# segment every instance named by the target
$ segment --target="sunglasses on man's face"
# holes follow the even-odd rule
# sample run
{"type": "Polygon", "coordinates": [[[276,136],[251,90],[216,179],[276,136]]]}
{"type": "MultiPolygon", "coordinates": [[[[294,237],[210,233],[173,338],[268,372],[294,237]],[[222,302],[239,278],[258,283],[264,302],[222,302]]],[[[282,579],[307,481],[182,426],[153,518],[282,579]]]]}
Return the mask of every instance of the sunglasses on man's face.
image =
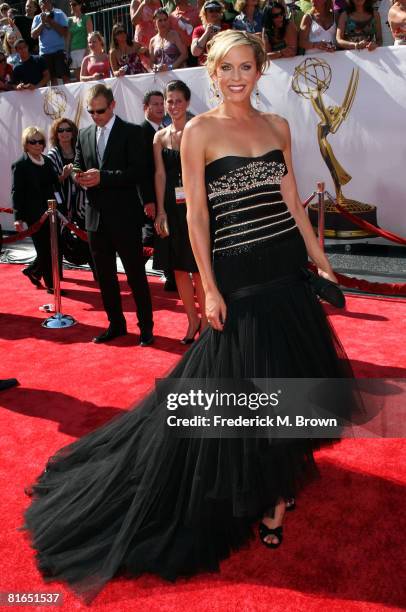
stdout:
{"type": "Polygon", "coordinates": [[[28,142],[28,144],[32,145],[36,145],[38,144],[44,146],[45,146],[45,140],[43,139],[29,139],[28,142]]]}
{"type": "Polygon", "coordinates": [[[58,134],[59,133],[64,133],[64,132],[68,133],[72,133],[73,131],[72,127],[67,127],[65,128],[61,127],[57,129],[58,134]]]}
{"type": "Polygon", "coordinates": [[[92,110],[94,109],[87,109],[88,113],[91,115],[98,114],[96,115],[101,115],[105,113],[108,109],[108,107],[107,107],[103,109],[92,110]]]}
{"type": "Polygon", "coordinates": [[[206,9],[206,12],[209,13],[220,13],[221,11],[221,9],[213,8],[210,8],[206,9]]]}
{"type": "Polygon", "coordinates": [[[272,13],[272,18],[274,19],[282,16],[285,14],[282,12],[278,12],[276,13],[272,13]]]}

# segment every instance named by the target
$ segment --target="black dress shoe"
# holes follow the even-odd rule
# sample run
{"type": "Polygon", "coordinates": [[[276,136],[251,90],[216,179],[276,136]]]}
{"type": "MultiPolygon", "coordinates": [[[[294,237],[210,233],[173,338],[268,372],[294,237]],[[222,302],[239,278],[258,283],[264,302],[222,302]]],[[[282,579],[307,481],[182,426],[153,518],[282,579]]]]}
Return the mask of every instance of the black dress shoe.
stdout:
{"type": "Polygon", "coordinates": [[[141,333],[140,336],[140,343],[139,341],[140,346],[144,347],[152,345],[154,341],[154,337],[151,331],[146,333],[141,333]]]}
{"type": "Polygon", "coordinates": [[[31,283],[37,287],[41,287],[41,283],[40,278],[37,277],[32,271],[29,267],[22,269],[22,273],[31,281],[31,283]]]}
{"type": "MultiPolygon", "coordinates": [[[[66,296],[67,294],[66,290],[62,289],[60,289],[60,295],[62,296],[66,296]]],[[[54,289],[52,288],[47,288],[47,293],[50,294],[54,294],[54,289]]]]}
{"type": "Polygon", "coordinates": [[[108,329],[103,332],[99,335],[93,338],[93,343],[102,343],[107,342],[113,339],[127,334],[127,330],[125,326],[121,327],[115,327],[109,326],[108,329]]]}

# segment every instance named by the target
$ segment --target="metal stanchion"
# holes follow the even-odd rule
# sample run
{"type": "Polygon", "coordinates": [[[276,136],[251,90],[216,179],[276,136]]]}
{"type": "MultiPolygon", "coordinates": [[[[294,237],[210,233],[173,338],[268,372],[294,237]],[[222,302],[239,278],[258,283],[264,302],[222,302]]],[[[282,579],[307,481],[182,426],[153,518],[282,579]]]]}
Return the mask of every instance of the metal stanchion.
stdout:
{"type": "MultiPolygon", "coordinates": [[[[54,315],[43,321],[42,326],[48,328],[63,328],[72,326],[76,323],[75,319],[69,315],[63,315],[61,312],[61,300],[60,281],[59,264],[58,241],[57,210],[56,211],[57,202],[54,200],[48,200],[48,211],[50,230],[53,280],[54,298],[55,304],[53,309],[49,308],[49,311],[55,311],[54,315]]],[[[42,309],[46,309],[45,305],[42,309]]]]}
{"type": "Polygon", "coordinates": [[[324,236],[325,228],[325,204],[324,200],[325,196],[325,182],[317,182],[318,211],[318,237],[320,245],[324,252],[324,244],[325,240],[324,236]]]}

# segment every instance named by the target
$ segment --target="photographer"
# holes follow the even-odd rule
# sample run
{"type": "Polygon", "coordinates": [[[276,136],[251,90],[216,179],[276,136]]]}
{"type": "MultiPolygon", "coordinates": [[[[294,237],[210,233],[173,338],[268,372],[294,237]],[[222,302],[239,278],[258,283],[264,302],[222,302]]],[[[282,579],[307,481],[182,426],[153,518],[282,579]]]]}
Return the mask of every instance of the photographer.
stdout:
{"type": "Polygon", "coordinates": [[[197,57],[199,65],[204,65],[206,61],[207,53],[206,47],[209,40],[211,40],[215,34],[222,30],[228,29],[231,27],[227,24],[223,23],[224,11],[224,6],[217,0],[206,0],[200,12],[200,17],[203,25],[195,27],[192,36],[191,52],[193,56],[197,57]]]}
{"type": "Polygon", "coordinates": [[[31,32],[32,38],[39,39],[39,53],[45,60],[50,73],[52,85],[57,85],[58,78],[62,79],[64,83],[68,83],[70,79],[68,67],[65,54],[65,38],[68,32],[68,20],[64,12],[58,9],[52,7],[52,0],[40,0],[40,4],[41,14],[34,17],[31,32]]]}

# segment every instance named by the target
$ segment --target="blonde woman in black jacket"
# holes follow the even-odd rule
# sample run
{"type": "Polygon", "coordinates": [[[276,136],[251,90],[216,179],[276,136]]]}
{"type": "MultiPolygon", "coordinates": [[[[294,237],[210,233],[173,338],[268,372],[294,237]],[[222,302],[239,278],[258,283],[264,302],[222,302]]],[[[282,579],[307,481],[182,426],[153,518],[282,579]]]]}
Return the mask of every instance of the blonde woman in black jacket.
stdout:
{"type": "MultiPolygon", "coordinates": [[[[47,200],[53,198],[57,182],[57,176],[51,161],[43,154],[46,144],[46,138],[44,132],[39,127],[31,126],[24,129],[22,136],[23,155],[12,165],[12,201],[15,214],[15,229],[22,232],[25,222],[29,227],[36,222],[47,209],[47,200]]],[[[49,230],[49,224],[47,220],[32,237],[37,256],[35,261],[22,271],[34,285],[41,286],[42,277],[49,292],[53,291],[52,267],[49,230]]]]}

